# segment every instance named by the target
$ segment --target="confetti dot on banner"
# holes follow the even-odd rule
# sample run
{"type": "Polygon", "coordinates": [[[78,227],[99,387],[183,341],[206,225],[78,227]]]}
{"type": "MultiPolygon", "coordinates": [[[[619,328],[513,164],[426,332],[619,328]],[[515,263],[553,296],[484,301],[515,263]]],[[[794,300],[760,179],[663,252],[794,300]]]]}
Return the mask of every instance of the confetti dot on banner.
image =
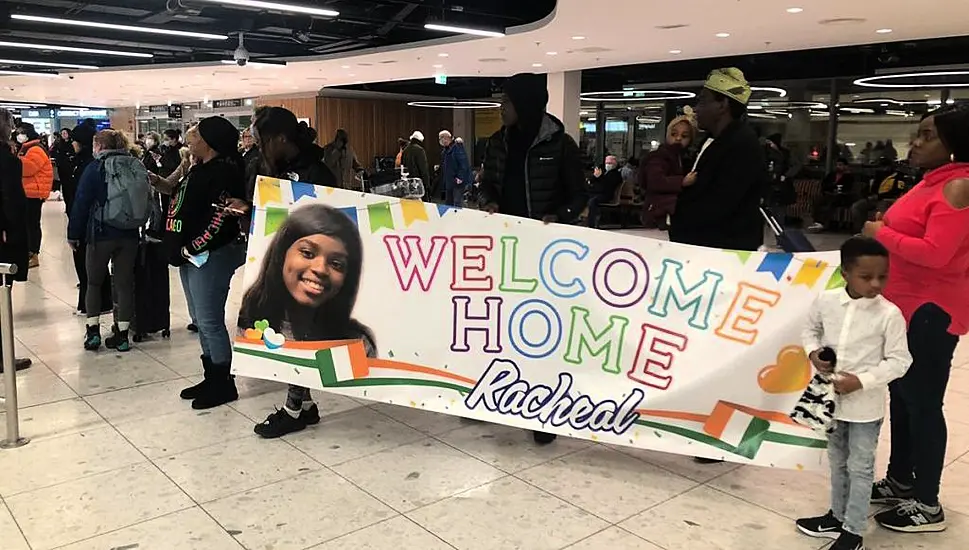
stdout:
{"type": "Polygon", "coordinates": [[[333,193],[335,189],[327,187],[329,188],[326,188],[326,194],[329,195],[333,193]]]}
{"type": "Polygon", "coordinates": [[[255,262],[256,260],[256,258],[254,257],[249,257],[248,260],[250,262],[255,262]]]}

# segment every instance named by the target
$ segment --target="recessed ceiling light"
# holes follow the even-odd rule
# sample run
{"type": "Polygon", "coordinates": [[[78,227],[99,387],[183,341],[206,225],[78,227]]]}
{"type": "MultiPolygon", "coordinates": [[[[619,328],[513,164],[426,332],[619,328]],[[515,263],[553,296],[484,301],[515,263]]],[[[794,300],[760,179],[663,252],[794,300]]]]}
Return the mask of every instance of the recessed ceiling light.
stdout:
{"type": "Polygon", "coordinates": [[[543,66],[543,64],[541,63],[534,63],[533,62],[532,67],[537,68],[539,68],[543,66]]]}
{"type": "Polygon", "coordinates": [[[787,13],[794,14],[802,13],[804,11],[803,8],[797,7],[792,7],[787,9],[787,13]]]}
{"type": "Polygon", "coordinates": [[[880,29],[876,30],[876,33],[881,34],[888,34],[893,32],[893,30],[888,28],[882,28],[884,29],[880,29]]]}
{"type": "Polygon", "coordinates": [[[434,64],[433,67],[438,69],[443,68],[443,65],[439,64],[434,64]]]}
{"type": "Polygon", "coordinates": [[[352,73],[351,73],[347,76],[353,77],[357,76],[356,75],[352,73]]]}
{"type": "Polygon", "coordinates": [[[152,27],[110,24],[101,22],[47,17],[19,14],[12,14],[10,19],[25,21],[73,26],[91,27],[103,30],[114,30],[136,32],[212,40],[224,40],[229,39],[227,35],[175,30],[158,27],[152,27]]]}
{"type": "Polygon", "coordinates": [[[449,57],[449,54],[447,53],[440,53],[439,52],[438,57],[446,58],[449,57]]]}
{"type": "Polygon", "coordinates": [[[572,40],[584,40],[587,38],[584,36],[578,35],[572,37],[572,40]]]}
{"type": "Polygon", "coordinates": [[[554,51],[547,52],[547,55],[550,56],[554,56],[558,55],[558,52],[554,51]]]}
{"type": "Polygon", "coordinates": [[[730,34],[725,32],[720,32],[722,33],[717,33],[715,36],[719,38],[726,38],[730,37],[730,34]]]}
{"type": "Polygon", "coordinates": [[[344,69],[349,69],[352,68],[348,65],[342,65],[341,68],[344,69]]]}
{"type": "Polygon", "coordinates": [[[682,53],[682,50],[676,49],[674,49],[669,51],[670,54],[677,55],[682,53]]]}

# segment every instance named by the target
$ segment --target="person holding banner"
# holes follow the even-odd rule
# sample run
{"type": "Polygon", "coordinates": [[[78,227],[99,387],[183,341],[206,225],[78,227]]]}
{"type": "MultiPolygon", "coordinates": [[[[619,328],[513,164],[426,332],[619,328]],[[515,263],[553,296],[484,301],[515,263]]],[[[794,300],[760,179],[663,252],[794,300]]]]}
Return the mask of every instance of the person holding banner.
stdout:
{"type": "MultiPolygon", "coordinates": [[[[362,243],[357,226],[344,214],[328,206],[312,204],[293,211],[279,229],[265,255],[265,261],[257,281],[247,291],[243,299],[238,326],[243,333],[259,322],[265,322],[289,341],[363,340],[369,356],[375,356],[376,345],[368,329],[351,318],[362,272],[362,243]]],[[[260,111],[253,123],[253,134],[260,147],[259,175],[281,178],[321,186],[335,186],[338,180],[324,162],[310,136],[293,113],[283,108],[271,107],[260,111]]],[[[253,428],[254,432],[264,438],[277,438],[321,422],[319,411],[308,388],[290,385],[285,405],[253,428]]]]}
{"type": "MultiPolygon", "coordinates": [[[[585,177],[577,144],[565,130],[563,123],[547,112],[548,94],[544,75],[524,73],[510,77],[505,83],[501,104],[502,128],[488,139],[479,188],[479,201],[488,212],[542,220],[546,223],[571,223],[586,206],[585,177]]],[[[557,439],[553,433],[534,432],[535,443],[548,444],[557,439]]]]}
{"type": "Polygon", "coordinates": [[[946,529],[946,518],[939,500],[941,477],[944,468],[948,435],[943,405],[955,350],[961,336],[969,333],[969,208],[969,109],[963,106],[931,112],[922,119],[912,150],[912,164],[927,171],[922,182],[896,201],[881,220],[865,224],[863,234],[877,238],[890,251],[891,269],[884,296],[900,307],[908,322],[908,340],[914,361],[907,374],[890,385],[891,437],[891,456],[886,478],[874,484],[871,497],[873,503],[897,505],[875,516],[876,523],[890,530],[909,533],[942,531],[946,529]]]}
{"type": "Polygon", "coordinates": [[[769,179],[763,149],[755,132],[746,121],[746,106],[751,94],[751,89],[742,72],[735,68],[723,68],[711,72],[699,96],[695,111],[698,127],[707,132],[712,139],[703,147],[692,171],[685,176],[682,183],[683,189],[677,200],[671,223],[670,238],[672,242],[722,249],[745,251],[756,251],[763,243],[764,235],[763,220],[758,208],[769,186],[769,179]]]}

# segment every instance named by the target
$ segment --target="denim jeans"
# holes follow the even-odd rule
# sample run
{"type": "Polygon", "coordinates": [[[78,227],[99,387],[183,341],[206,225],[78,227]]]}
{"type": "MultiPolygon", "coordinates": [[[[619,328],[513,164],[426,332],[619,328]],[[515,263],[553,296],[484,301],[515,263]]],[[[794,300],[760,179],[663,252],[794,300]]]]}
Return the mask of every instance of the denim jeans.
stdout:
{"type": "Polygon", "coordinates": [[[209,357],[215,365],[231,365],[232,345],[226,323],[226,305],[231,280],[236,270],[245,262],[245,250],[240,244],[234,243],[211,252],[206,263],[200,269],[189,263],[179,268],[182,284],[185,291],[192,318],[196,320],[203,355],[209,357]]]}
{"type": "Polygon", "coordinates": [[[833,429],[828,435],[828,453],[831,470],[831,509],[836,519],[843,522],[845,530],[856,535],[863,536],[866,530],[871,494],[871,489],[874,478],[875,457],[880,431],[883,421],[879,420],[865,423],[853,423],[836,420],[832,425],[833,429]]]}
{"type": "Polygon", "coordinates": [[[953,357],[959,338],[947,332],[952,318],[936,304],[925,304],[915,312],[909,324],[908,341],[913,363],[906,375],[890,384],[891,439],[891,457],[887,473],[892,479],[906,485],[914,485],[916,498],[925,505],[937,505],[947,445],[947,427],[943,409],[944,398],[951,370],[953,357]]]}

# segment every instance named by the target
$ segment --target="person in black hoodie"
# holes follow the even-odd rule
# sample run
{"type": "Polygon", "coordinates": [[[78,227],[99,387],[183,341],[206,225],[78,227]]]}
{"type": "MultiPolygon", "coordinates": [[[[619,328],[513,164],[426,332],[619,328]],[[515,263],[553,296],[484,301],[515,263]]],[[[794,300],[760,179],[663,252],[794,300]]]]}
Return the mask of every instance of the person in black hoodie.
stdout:
{"type": "MultiPolygon", "coordinates": [[[[502,128],[488,139],[479,188],[479,202],[488,212],[542,220],[546,223],[562,222],[569,223],[575,220],[586,205],[585,179],[577,143],[566,132],[562,122],[546,112],[548,97],[545,76],[525,73],[513,76],[505,82],[501,105],[502,128]]],[[[555,435],[537,431],[532,433],[537,444],[549,444],[555,440],[555,435]]]]}
{"type": "Polygon", "coordinates": [[[183,399],[191,399],[193,409],[208,409],[239,399],[231,371],[232,346],[225,320],[225,310],[232,275],[244,263],[245,249],[241,242],[238,220],[230,208],[233,199],[241,199],[245,192],[244,169],[238,149],[239,131],[224,118],[215,116],[204,119],[187,133],[188,148],[197,161],[174,191],[167,217],[165,238],[170,264],[179,268],[183,286],[190,298],[191,313],[198,325],[204,375],[203,382],[180,392],[183,399]]]}
{"type": "MultiPolygon", "coordinates": [[[[324,162],[320,148],[313,142],[315,137],[308,126],[300,124],[294,114],[286,109],[277,106],[259,110],[252,124],[253,136],[259,145],[260,157],[258,164],[251,165],[247,180],[251,180],[249,187],[254,189],[256,176],[261,175],[316,185],[334,187],[337,183],[337,178],[324,162]]],[[[254,428],[255,433],[265,438],[275,438],[304,429],[320,422],[319,409],[313,402],[309,388],[291,385],[284,406],[254,428]]],[[[251,288],[244,297],[239,327],[249,328],[257,310],[264,313],[266,296],[256,296],[251,288]]],[[[246,203],[238,203],[233,206],[238,210],[251,210],[252,194],[246,203]]],[[[350,300],[343,309],[348,320],[356,290],[354,286],[350,300]]],[[[331,338],[347,338],[347,333],[325,336],[331,338]]],[[[321,327],[305,327],[310,333],[321,327]]],[[[357,267],[359,275],[359,257],[357,267]]]]}
{"type": "MultiPolygon", "coordinates": [[[[17,273],[8,277],[4,275],[2,284],[11,285],[14,281],[27,282],[29,250],[27,239],[26,218],[27,201],[22,182],[22,163],[9,139],[13,132],[14,122],[12,114],[5,109],[0,109],[0,262],[12,264],[17,267],[17,273]]],[[[15,359],[15,370],[19,371],[30,367],[32,362],[29,358],[15,359]]],[[[0,374],[4,367],[0,362],[0,374]]]]}
{"type": "Polygon", "coordinates": [[[693,170],[683,178],[683,190],[678,198],[670,229],[670,241],[713,248],[746,251],[755,251],[764,243],[763,219],[759,211],[762,199],[769,189],[769,178],[763,149],[756,134],[746,121],[746,105],[751,94],[751,89],[742,72],[734,67],[714,70],[709,76],[699,96],[696,112],[698,126],[710,136],[702,148],[693,170]]]}

